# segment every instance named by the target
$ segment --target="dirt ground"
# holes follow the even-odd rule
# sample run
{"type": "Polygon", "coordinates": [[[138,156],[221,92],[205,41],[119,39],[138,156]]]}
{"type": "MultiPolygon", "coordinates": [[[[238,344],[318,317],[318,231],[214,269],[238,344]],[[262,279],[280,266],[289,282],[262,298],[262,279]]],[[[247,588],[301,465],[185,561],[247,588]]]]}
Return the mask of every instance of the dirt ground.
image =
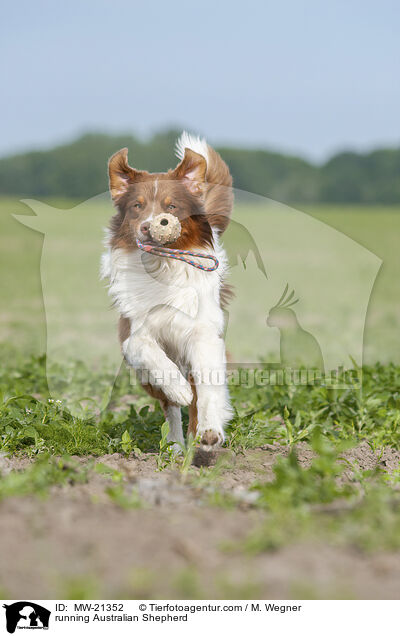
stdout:
{"type": "MultiPolygon", "coordinates": [[[[209,505],[203,494],[214,491],[212,483],[200,486],[204,469],[198,467],[198,481],[183,480],[178,470],[168,469],[158,472],[155,455],[144,455],[140,458],[125,458],[115,454],[102,457],[101,462],[123,473],[125,482],[137,490],[144,507],[126,510],[112,502],[104,492],[110,478],[92,472],[88,483],[54,488],[47,499],[27,498],[7,498],[0,503],[0,531],[1,541],[0,594],[13,598],[37,599],[75,597],[81,587],[89,598],[246,598],[290,599],[303,597],[328,598],[397,598],[400,587],[400,553],[380,552],[366,554],[354,548],[341,548],[319,543],[295,543],[271,552],[254,555],[232,548],[260,524],[261,514],[253,505],[254,493],[247,488],[257,478],[270,479],[276,456],[287,453],[286,447],[268,445],[235,457],[226,455],[226,465],[219,475],[218,490],[229,493],[239,502],[232,510],[209,505]]],[[[372,468],[378,464],[389,471],[399,468],[400,453],[388,448],[378,458],[365,443],[346,453],[346,459],[363,469],[372,468]]],[[[2,473],[23,467],[29,460],[0,458],[2,473]]],[[[305,443],[298,446],[300,460],[306,467],[313,454],[305,443]]],[[[87,459],[76,459],[84,465],[87,459]]]]}

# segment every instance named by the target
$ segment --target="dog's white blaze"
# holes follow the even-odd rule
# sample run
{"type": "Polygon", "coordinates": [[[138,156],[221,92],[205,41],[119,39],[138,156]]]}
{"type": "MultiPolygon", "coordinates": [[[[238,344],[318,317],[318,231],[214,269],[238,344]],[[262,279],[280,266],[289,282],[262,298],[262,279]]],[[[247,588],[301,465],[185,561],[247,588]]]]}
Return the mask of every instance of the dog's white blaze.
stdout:
{"type": "Polygon", "coordinates": [[[152,215],[154,216],[156,205],[156,200],[158,189],[158,179],[155,179],[154,184],[154,193],[153,198],[152,215]]]}

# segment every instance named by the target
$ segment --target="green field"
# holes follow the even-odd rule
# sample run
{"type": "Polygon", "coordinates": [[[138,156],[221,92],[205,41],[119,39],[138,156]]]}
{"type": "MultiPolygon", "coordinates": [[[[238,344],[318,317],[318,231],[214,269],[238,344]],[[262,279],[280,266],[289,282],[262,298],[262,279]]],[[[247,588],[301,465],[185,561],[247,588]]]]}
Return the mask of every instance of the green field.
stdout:
{"type": "Polygon", "coordinates": [[[40,203],[40,219],[28,218],[46,230],[46,238],[11,217],[30,213],[28,206],[16,201],[2,200],[0,208],[1,245],[0,494],[0,528],[5,556],[0,573],[0,596],[15,598],[206,598],[266,598],[396,598],[400,564],[399,462],[400,458],[400,349],[396,339],[399,302],[396,283],[400,257],[397,245],[400,208],[309,207],[304,215],[270,205],[238,205],[234,219],[248,229],[263,256],[268,278],[260,276],[251,242],[238,224],[227,241],[231,256],[246,257],[246,268],[233,266],[240,295],[229,318],[228,345],[240,363],[257,351],[260,359],[277,360],[277,330],[265,327],[265,318],[287,280],[297,289],[300,322],[326,346],[327,357],[335,354],[335,341],[325,337],[322,307],[331,307],[344,353],[352,352],[366,317],[353,309],[368,302],[365,328],[363,389],[334,390],[325,386],[230,386],[235,413],[224,450],[207,465],[190,444],[181,459],[173,457],[166,443],[162,412],[131,380],[126,370],[117,373],[120,364],[113,312],[97,272],[103,231],[112,208],[100,198],[56,218],[53,207],[72,208],[71,201],[40,203]],[[374,255],[351,259],[358,249],[348,251],[331,276],[329,267],[348,246],[347,235],[374,255]],[[383,260],[369,299],[364,295],[377,260],[383,260]],[[72,388],[79,409],[71,414],[64,399],[72,388]],[[28,558],[35,572],[35,580],[21,574],[28,558]],[[335,298],[333,281],[345,281],[335,298]],[[289,214],[295,214],[293,227],[285,225],[289,214]],[[321,265],[320,248],[327,252],[321,265]],[[330,235],[329,226],[341,232],[330,235]],[[49,382],[58,388],[49,393],[49,382]]]}
{"type": "MultiPolygon", "coordinates": [[[[42,262],[43,286],[40,273],[40,262],[44,235],[22,225],[12,215],[32,214],[31,208],[17,201],[3,200],[0,205],[1,251],[1,305],[0,339],[16,345],[19,349],[38,353],[45,350],[46,328],[42,287],[49,297],[47,328],[51,331],[51,345],[66,344],[71,356],[88,352],[90,357],[94,349],[113,358],[115,317],[109,309],[103,283],[98,281],[98,265],[102,247],[103,231],[113,209],[103,197],[67,212],[53,225],[47,220],[54,206],[70,210],[75,204],[69,201],[48,201],[51,206],[38,223],[39,229],[48,232],[42,262]]],[[[252,361],[253,354],[260,349],[258,340],[265,335],[265,315],[280,295],[286,281],[290,279],[299,261],[308,265],[310,271],[300,275],[308,289],[312,287],[317,306],[332,299],[329,268],[323,272],[318,264],[319,255],[315,242],[310,250],[303,237],[296,237],[296,249],[284,239],[291,226],[279,209],[275,216],[281,221],[272,225],[277,236],[267,237],[267,220],[271,218],[270,208],[259,204],[249,206],[237,205],[233,219],[249,230],[262,254],[268,275],[267,282],[260,274],[250,251],[245,279],[243,269],[237,266],[232,269],[233,284],[237,283],[238,294],[233,306],[227,341],[239,360],[252,361]],[[284,266],[280,279],[271,275],[271,264],[282,269],[282,261],[284,266]],[[251,322],[250,328],[243,330],[243,322],[251,322]]],[[[323,229],[331,227],[365,247],[382,261],[369,301],[364,334],[364,363],[400,361],[400,346],[397,336],[397,318],[400,308],[396,291],[400,259],[397,243],[400,221],[399,208],[335,207],[320,206],[304,209],[296,230],[317,234],[321,229],[303,223],[302,218],[323,220],[323,229]]],[[[353,328],[360,330],[360,326],[346,320],[346,308],[338,304],[343,294],[340,289],[335,320],[344,322],[339,328],[348,334],[349,352],[352,347],[353,328]]],[[[234,227],[226,240],[233,256],[243,251],[243,234],[234,227]]],[[[310,307],[303,320],[313,328],[320,328],[325,315],[318,316],[315,307],[310,307]]],[[[265,355],[276,348],[278,334],[269,329],[265,355]]],[[[349,302],[358,307],[358,287],[356,279],[349,302]]],[[[353,266],[350,253],[342,256],[350,272],[353,266]]],[[[365,263],[359,265],[361,282],[365,263]]],[[[366,317],[361,311],[360,322],[366,317]]],[[[358,341],[355,346],[358,353],[360,347],[358,341]]]]}

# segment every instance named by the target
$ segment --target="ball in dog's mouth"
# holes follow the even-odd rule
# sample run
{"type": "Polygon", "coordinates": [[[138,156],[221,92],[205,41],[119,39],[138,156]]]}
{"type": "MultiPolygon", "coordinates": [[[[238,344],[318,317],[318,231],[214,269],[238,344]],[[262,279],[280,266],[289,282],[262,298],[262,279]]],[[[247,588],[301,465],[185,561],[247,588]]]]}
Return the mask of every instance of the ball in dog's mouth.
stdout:
{"type": "Polygon", "coordinates": [[[150,223],[149,233],[152,239],[158,243],[163,245],[164,244],[171,243],[178,239],[181,233],[181,225],[177,217],[168,213],[161,213],[152,219],[150,223]]]}

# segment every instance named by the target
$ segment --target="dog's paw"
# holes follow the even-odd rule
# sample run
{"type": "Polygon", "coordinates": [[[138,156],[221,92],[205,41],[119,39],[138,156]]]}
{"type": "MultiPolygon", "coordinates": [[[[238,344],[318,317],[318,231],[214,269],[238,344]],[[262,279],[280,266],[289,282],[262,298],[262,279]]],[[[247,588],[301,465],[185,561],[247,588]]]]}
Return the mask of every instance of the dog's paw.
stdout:
{"type": "Polygon", "coordinates": [[[174,380],[170,382],[171,383],[162,386],[162,390],[168,400],[175,404],[179,406],[188,406],[192,402],[193,396],[192,389],[190,383],[183,379],[179,380],[174,380]]]}
{"type": "Polygon", "coordinates": [[[201,434],[200,443],[202,449],[206,451],[214,450],[220,446],[221,446],[224,441],[224,433],[220,430],[207,429],[201,434]]]}
{"type": "Polygon", "coordinates": [[[226,450],[222,449],[221,446],[224,440],[224,435],[222,431],[211,429],[206,429],[200,436],[200,442],[196,449],[193,459],[193,464],[198,467],[207,467],[215,465],[218,459],[226,450]]]}

